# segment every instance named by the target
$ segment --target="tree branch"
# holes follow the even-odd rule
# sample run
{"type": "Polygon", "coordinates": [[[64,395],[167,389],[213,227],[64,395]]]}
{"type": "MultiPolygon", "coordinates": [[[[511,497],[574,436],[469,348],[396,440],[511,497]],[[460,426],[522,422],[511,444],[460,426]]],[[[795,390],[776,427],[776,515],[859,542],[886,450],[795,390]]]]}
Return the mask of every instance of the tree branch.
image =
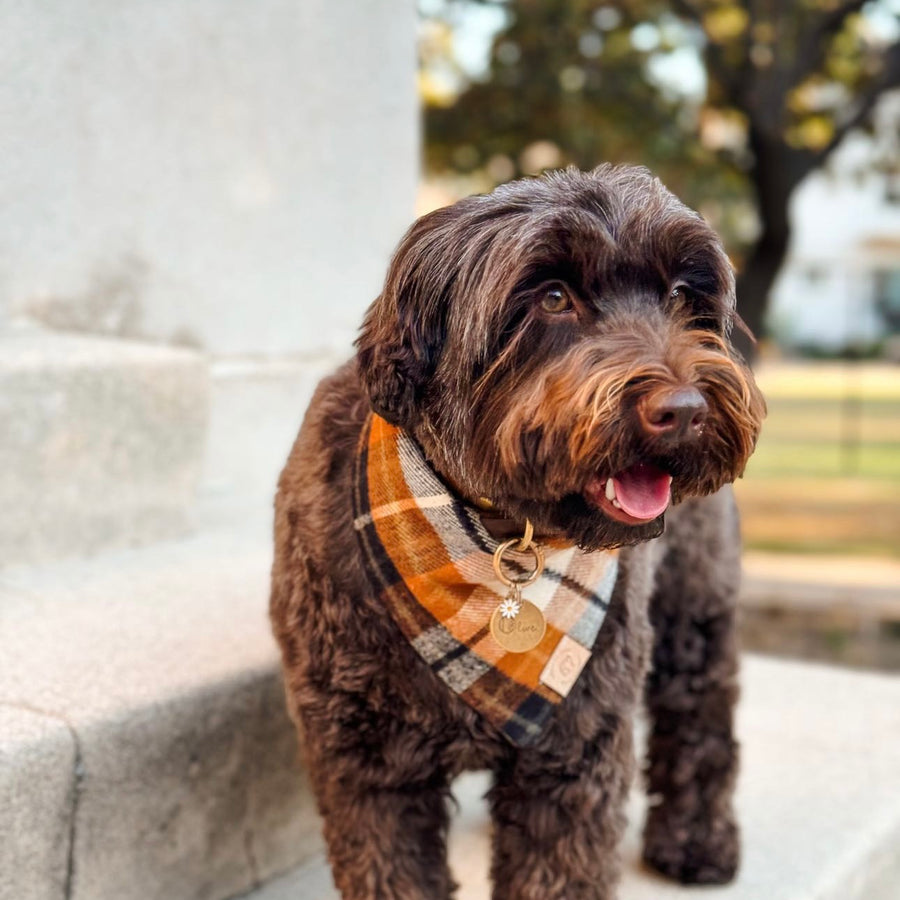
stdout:
{"type": "Polygon", "coordinates": [[[815,165],[821,165],[839,145],[850,131],[859,126],[870,114],[879,98],[884,92],[900,85],[900,42],[894,44],[886,51],[882,71],[859,95],[857,105],[849,117],[836,127],[835,133],[830,142],[815,155],[815,165]]]}
{"type": "Polygon", "coordinates": [[[848,0],[834,9],[823,14],[813,26],[807,30],[797,46],[794,65],[787,70],[787,83],[788,89],[798,86],[812,73],[821,67],[829,48],[829,39],[839,32],[850,15],[859,11],[868,0],[848,0]]]}
{"type": "MultiPolygon", "coordinates": [[[[705,58],[709,70],[715,77],[722,88],[727,100],[731,105],[739,107],[743,105],[742,89],[745,82],[744,66],[738,67],[729,64],[725,56],[724,47],[711,39],[704,25],[703,20],[705,10],[690,0],[670,0],[673,10],[683,18],[693,21],[701,27],[706,38],[705,58]]],[[[743,56],[745,61],[747,57],[745,45],[743,56]]]]}
{"type": "Polygon", "coordinates": [[[680,15],[685,18],[691,19],[702,25],[703,10],[699,8],[689,0],[671,0],[671,4],[674,10],[680,15]]]}

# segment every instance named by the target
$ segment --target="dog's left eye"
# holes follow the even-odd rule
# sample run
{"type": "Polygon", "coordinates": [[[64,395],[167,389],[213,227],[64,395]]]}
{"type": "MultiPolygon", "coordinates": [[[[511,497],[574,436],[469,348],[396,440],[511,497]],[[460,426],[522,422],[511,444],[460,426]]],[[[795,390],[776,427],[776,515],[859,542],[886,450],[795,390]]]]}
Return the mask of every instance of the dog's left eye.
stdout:
{"type": "Polygon", "coordinates": [[[689,293],[687,289],[684,285],[677,285],[670,291],[669,299],[674,300],[685,300],[689,299],[689,293]]]}
{"type": "Polygon", "coordinates": [[[564,289],[558,287],[548,288],[541,301],[541,307],[546,311],[550,313],[560,313],[565,312],[573,308],[571,300],[567,293],[564,289]]]}

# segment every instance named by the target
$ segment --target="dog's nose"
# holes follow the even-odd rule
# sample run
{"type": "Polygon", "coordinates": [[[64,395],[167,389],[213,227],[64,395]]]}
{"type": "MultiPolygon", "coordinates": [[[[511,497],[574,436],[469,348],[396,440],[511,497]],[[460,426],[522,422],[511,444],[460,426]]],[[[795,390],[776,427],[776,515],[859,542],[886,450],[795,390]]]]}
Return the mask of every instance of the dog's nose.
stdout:
{"type": "Polygon", "coordinates": [[[708,414],[708,405],[700,391],[693,387],[682,386],[655,392],[644,399],[639,405],[640,423],[646,435],[655,438],[664,438],[672,440],[688,440],[699,435],[702,431],[708,414]]]}

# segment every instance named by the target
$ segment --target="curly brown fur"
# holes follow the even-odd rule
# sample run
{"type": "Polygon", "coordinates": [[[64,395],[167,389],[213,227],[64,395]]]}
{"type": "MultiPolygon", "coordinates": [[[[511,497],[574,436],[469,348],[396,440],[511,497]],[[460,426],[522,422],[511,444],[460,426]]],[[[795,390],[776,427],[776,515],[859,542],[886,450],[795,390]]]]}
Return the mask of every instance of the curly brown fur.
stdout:
{"type": "Polygon", "coordinates": [[[651,865],[686,882],[729,878],[737,862],[737,841],[730,803],[737,754],[730,729],[734,691],[733,597],[737,556],[733,509],[720,488],[740,475],[756,440],[764,406],[752,377],[730,346],[735,279],[713,231],[642,169],[602,167],[591,173],[564,172],[515,183],[425,216],[412,226],[391,262],[383,293],[369,310],[358,343],[358,357],[319,386],[280,482],[276,512],[271,615],[283,657],[287,695],[322,815],[335,880],[344,898],[449,898],[454,890],[444,850],[450,780],[466,767],[492,769],[494,900],[611,900],[615,895],[624,801],[633,771],[632,721],[652,652],[655,669],[646,691],[654,726],[650,744],[649,787],[662,800],[649,815],[645,857],[651,865]],[[518,749],[448,689],[411,648],[365,575],[353,527],[350,501],[355,449],[370,407],[414,436],[439,474],[468,500],[488,495],[517,524],[529,516],[541,534],[562,534],[588,549],[623,545],[620,576],[590,663],[535,745],[518,749]],[[628,522],[598,500],[596,485],[637,463],[671,474],[674,500],[687,500],[652,521],[628,522]],[[686,391],[702,405],[679,429],[666,424],[686,391]],[[653,644],[649,617],[659,629],[653,644]]]}
{"type": "Polygon", "coordinates": [[[644,860],[657,870],[681,882],[715,884],[730,881],[739,863],[739,839],[731,801],[738,768],[738,748],[733,736],[733,708],[738,699],[737,654],[734,617],[740,570],[740,548],[737,515],[731,496],[725,492],[703,501],[689,501],[679,509],[679,524],[666,535],[666,554],[658,570],[656,589],[651,602],[651,621],[655,636],[652,665],[646,685],[646,707],[653,726],[648,740],[647,789],[652,802],[644,833],[644,860]]]}

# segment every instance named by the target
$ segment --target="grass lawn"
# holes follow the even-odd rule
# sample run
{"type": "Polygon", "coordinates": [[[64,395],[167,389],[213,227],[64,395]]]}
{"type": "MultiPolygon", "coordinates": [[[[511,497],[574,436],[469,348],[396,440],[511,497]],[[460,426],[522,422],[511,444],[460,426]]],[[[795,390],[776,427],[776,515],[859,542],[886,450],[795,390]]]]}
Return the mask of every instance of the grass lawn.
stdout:
{"type": "Polygon", "coordinates": [[[791,552],[864,554],[900,557],[900,366],[849,363],[769,364],[762,365],[756,375],[770,407],[760,441],[743,480],[736,484],[747,547],[791,552]]]}

